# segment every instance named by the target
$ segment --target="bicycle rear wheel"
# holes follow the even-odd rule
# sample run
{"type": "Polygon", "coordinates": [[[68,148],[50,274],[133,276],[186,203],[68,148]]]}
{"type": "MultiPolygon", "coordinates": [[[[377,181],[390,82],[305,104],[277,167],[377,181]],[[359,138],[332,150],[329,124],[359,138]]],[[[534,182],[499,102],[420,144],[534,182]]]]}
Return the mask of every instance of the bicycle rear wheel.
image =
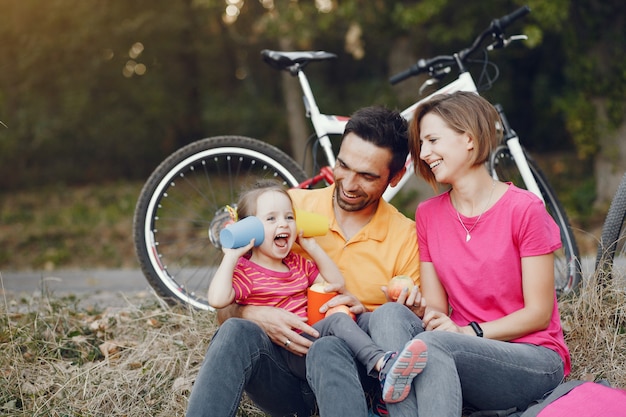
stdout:
{"type": "Polygon", "coordinates": [[[199,140],[180,149],[164,160],[149,177],[140,194],[134,213],[133,232],[136,254],[144,275],[154,290],[170,304],[181,303],[203,310],[211,309],[207,301],[207,292],[210,281],[222,258],[222,253],[219,241],[219,232],[230,219],[226,206],[236,204],[241,189],[263,178],[273,178],[291,188],[305,180],[306,174],[295,161],[276,147],[255,139],[238,136],[221,136],[199,140]]]}
{"type": "Polygon", "coordinates": [[[614,274],[616,258],[623,259],[626,254],[626,229],[625,225],[626,221],[626,175],[625,173],[612,200],[606,217],[603,226],[596,259],[596,268],[601,282],[612,279],[614,274]]]}
{"type": "MultiPolygon", "coordinates": [[[[568,218],[555,193],[542,172],[533,160],[525,153],[529,166],[543,197],[547,209],[560,229],[562,248],[555,253],[555,287],[558,298],[577,290],[581,282],[582,274],[578,248],[568,218]]],[[[525,188],[524,184],[516,164],[509,150],[505,145],[500,145],[492,154],[490,160],[490,171],[494,177],[502,181],[509,181],[521,188],[525,188]]]]}

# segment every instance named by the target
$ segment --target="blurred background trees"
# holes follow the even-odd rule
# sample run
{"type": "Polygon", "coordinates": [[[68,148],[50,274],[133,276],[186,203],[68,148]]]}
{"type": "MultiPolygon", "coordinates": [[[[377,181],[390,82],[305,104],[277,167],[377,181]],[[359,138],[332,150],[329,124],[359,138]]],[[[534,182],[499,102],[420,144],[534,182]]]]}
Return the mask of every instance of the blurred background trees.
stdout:
{"type": "Polygon", "coordinates": [[[533,12],[512,26],[510,33],[527,33],[529,40],[490,55],[500,68],[500,80],[484,95],[493,102],[501,102],[527,147],[537,156],[550,156],[547,171],[570,211],[582,213],[609,201],[626,166],[626,73],[625,4],[620,0],[595,1],[543,0],[514,1],[408,0],[147,0],[122,1],[72,0],[0,0],[0,44],[0,119],[7,127],[0,126],[0,189],[7,190],[56,184],[95,184],[120,180],[143,181],[167,154],[192,141],[217,134],[242,134],[266,140],[302,160],[301,143],[288,138],[307,138],[310,128],[303,115],[297,83],[287,74],[280,74],[260,61],[261,49],[324,50],[338,54],[336,61],[309,66],[308,73],[323,112],[348,115],[361,106],[379,104],[401,108],[414,101],[423,78],[409,80],[394,88],[386,80],[421,57],[442,54],[467,45],[491,20],[528,3],[533,12]]]}

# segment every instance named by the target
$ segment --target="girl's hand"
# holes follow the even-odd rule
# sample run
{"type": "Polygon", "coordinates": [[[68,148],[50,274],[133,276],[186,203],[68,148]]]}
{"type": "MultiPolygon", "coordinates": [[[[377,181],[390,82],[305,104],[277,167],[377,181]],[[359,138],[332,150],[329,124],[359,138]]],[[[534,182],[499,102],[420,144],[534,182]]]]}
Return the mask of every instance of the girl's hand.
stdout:
{"type": "Polygon", "coordinates": [[[254,246],[255,239],[253,238],[247,245],[239,248],[226,248],[222,247],[222,250],[225,256],[234,258],[238,259],[238,258],[243,256],[253,248],[254,246]]]}
{"type": "Polygon", "coordinates": [[[302,236],[302,231],[300,231],[297,238],[297,243],[301,246],[303,250],[310,254],[315,250],[317,249],[318,245],[316,241],[313,237],[306,238],[302,236]]]}

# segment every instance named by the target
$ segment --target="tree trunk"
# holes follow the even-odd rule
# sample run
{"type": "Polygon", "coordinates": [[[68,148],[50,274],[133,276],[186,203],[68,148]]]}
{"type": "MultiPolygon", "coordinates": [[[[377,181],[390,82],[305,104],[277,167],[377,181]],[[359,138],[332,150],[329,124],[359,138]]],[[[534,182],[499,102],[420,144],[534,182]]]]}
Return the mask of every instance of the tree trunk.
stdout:
{"type": "MultiPolygon", "coordinates": [[[[305,111],[302,96],[302,92],[297,78],[284,71],[281,74],[281,82],[284,100],[287,111],[287,118],[290,149],[288,153],[299,163],[303,164],[304,170],[311,175],[312,164],[309,157],[305,162],[304,158],[307,140],[310,133],[309,124],[305,116],[305,111]]],[[[280,38],[279,45],[283,51],[288,51],[292,50],[292,41],[288,38],[280,38]]]]}

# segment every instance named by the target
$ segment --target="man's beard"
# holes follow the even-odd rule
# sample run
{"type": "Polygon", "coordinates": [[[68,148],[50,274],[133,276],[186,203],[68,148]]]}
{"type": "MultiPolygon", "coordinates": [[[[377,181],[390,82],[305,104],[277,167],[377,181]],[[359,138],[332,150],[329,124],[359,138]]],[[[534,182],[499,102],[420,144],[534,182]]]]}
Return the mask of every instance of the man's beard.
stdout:
{"type": "Polygon", "coordinates": [[[337,184],[335,191],[335,199],[339,207],[343,210],[348,212],[352,212],[359,211],[369,206],[372,202],[366,198],[361,200],[355,204],[351,204],[342,199],[342,188],[340,184],[337,184]]]}

